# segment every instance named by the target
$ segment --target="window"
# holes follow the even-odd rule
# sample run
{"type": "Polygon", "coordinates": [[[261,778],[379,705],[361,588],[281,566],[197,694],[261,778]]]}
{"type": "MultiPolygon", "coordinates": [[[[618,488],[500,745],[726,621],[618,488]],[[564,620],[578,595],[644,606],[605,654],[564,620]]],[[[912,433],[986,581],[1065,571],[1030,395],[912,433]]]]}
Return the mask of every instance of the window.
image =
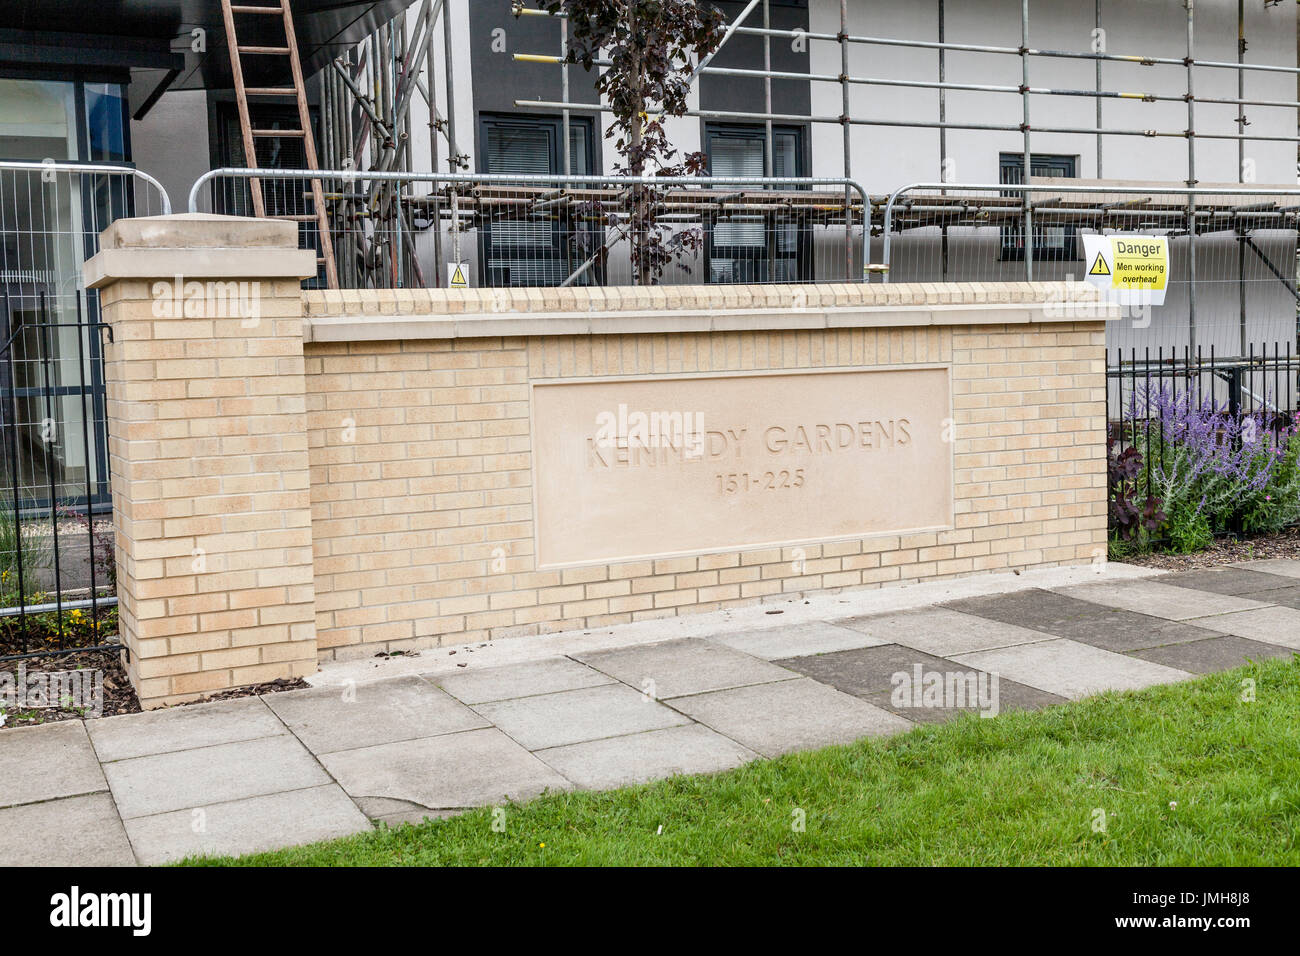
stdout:
{"type": "MultiPolygon", "coordinates": [[[[709,222],[707,229],[708,281],[726,283],[806,281],[810,244],[808,229],[796,222],[785,222],[759,214],[742,213],[733,215],[720,215],[709,222]]],[[[710,174],[719,177],[762,178],[765,174],[766,132],[764,126],[708,125],[704,133],[710,174]]],[[[803,175],[803,130],[791,127],[774,127],[772,176],[795,177],[803,175]]]]}
{"type": "MultiPolygon", "coordinates": [[[[514,219],[490,218],[480,229],[480,257],[485,287],[561,285],[595,250],[595,234],[590,224],[576,222],[568,205],[551,206],[551,215],[514,219]]],[[[517,116],[482,116],[479,147],[481,172],[525,178],[563,174],[563,121],[557,117],[517,116]]],[[[589,117],[570,117],[570,174],[587,175],[593,172],[593,127],[589,117]]],[[[599,271],[592,269],[575,281],[582,285],[598,281],[599,271]]],[[[529,187],[543,193],[554,186],[529,187]]]]}
{"type": "MultiPolygon", "coordinates": [[[[1063,261],[1077,258],[1076,228],[1068,225],[1053,225],[1050,221],[1050,213],[1036,213],[1034,227],[1034,261],[1063,261]]],[[[1078,156],[1031,154],[1031,177],[1077,178],[1078,156]]],[[[1001,231],[1001,260],[1023,260],[1025,255],[1023,226],[1004,226],[1001,231]]],[[[1024,153],[1001,153],[999,183],[1013,185],[1023,184],[1024,153]]]]}

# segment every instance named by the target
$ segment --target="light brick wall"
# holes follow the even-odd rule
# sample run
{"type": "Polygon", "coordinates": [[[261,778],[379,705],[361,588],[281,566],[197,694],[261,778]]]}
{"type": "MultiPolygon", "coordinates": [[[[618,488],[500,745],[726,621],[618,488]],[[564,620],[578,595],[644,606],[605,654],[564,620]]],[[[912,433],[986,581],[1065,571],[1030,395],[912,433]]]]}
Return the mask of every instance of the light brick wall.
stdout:
{"type": "MultiPolygon", "coordinates": [[[[128,651],[127,670],[144,707],[162,706],[226,688],[310,674],[316,670],[310,497],[305,408],[302,303],[299,278],[241,278],[221,263],[222,253],[203,248],[183,282],[244,282],[257,293],[259,317],[250,320],[234,302],[218,299],[194,304],[190,317],[169,318],[159,304],[157,281],[171,285],[175,277],[142,278],[160,255],[152,244],[185,238],[149,231],[150,220],[127,220],[103,237],[109,255],[87,267],[111,263],[115,274],[100,275],[102,318],[113,334],[105,349],[109,459],[117,556],[120,636],[128,651]]],[[[296,249],[296,231],[290,223],[282,244],[296,249]]]]}
{"type": "MultiPolygon", "coordinates": [[[[341,657],[641,620],[837,589],[871,587],[999,570],[1088,562],[1104,557],[1106,539],[1104,326],[1100,321],[608,335],[545,335],[309,343],[306,353],[317,637],[321,655],[341,657]],[[951,365],[955,422],[955,527],[948,531],[804,545],[800,568],[793,546],[555,570],[537,570],[534,553],[529,408],[529,381],[702,372],[910,366],[951,365]]],[[[549,290],[306,294],[308,319],[325,329],[331,316],[353,320],[452,311],[510,318],[533,309],[564,315],[594,311],[789,307],[795,294],[801,307],[1043,302],[1044,286],[712,287],[636,290],[549,290]]]]}

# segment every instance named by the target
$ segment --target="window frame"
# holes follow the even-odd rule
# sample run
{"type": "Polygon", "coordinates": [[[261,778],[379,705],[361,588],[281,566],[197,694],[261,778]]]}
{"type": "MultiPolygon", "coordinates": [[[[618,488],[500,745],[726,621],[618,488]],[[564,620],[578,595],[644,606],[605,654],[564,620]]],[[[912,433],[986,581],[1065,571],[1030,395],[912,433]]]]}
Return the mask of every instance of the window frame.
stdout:
{"type": "MultiPolygon", "coordinates": [[[[714,223],[706,222],[703,249],[704,282],[712,282],[712,261],[715,257],[720,259],[760,261],[764,264],[764,278],[755,278],[756,282],[772,282],[772,257],[768,248],[764,248],[761,256],[755,256],[751,247],[715,245],[713,235],[714,223]],[[733,254],[723,254],[730,249],[733,254]]],[[[766,137],[766,127],[763,123],[705,122],[702,131],[702,142],[708,174],[712,175],[714,139],[719,136],[756,141],[763,145],[766,137]]],[[[773,124],[773,136],[792,135],[795,139],[795,171],[791,175],[796,178],[806,176],[809,163],[807,125],[773,124]]],[[[796,226],[798,233],[794,255],[794,277],[788,281],[806,282],[812,280],[812,243],[811,230],[804,226],[796,226]]]]}
{"type": "MultiPolygon", "coordinates": [[[[482,110],[478,115],[477,130],[477,167],[480,173],[486,173],[488,133],[494,129],[546,129],[552,134],[549,161],[550,175],[562,176],[564,122],[562,116],[554,114],[516,113],[482,110]]],[[[594,175],[599,165],[595,124],[591,117],[569,116],[570,133],[576,129],[585,140],[587,163],[586,169],[571,169],[570,176],[594,175]]],[[[479,282],[482,287],[524,287],[511,282],[494,282],[490,264],[492,257],[492,228],[489,220],[478,228],[479,282]]],[[[572,235],[572,229],[557,218],[553,226],[550,259],[566,262],[565,235],[572,235]]],[[[600,263],[588,271],[579,284],[604,284],[604,264],[600,263]]],[[[535,257],[537,246],[518,247],[535,257]]],[[[581,264],[570,257],[567,261],[571,271],[581,264]]]]}
{"type": "MultiPolygon", "coordinates": [[[[1071,225],[1056,227],[1062,229],[1063,239],[1059,246],[1048,245],[1039,229],[1048,228],[1034,224],[1034,238],[1035,262],[1062,262],[1078,258],[1077,227],[1071,225]]],[[[1077,178],[1081,158],[1076,154],[1049,154],[1031,153],[1031,175],[1054,175],[1060,178],[1077,178]],[[1047,170],[1041,174],[1034,170],[1047,170]]],[[[1001,226],[999,240],[999,261],[1025,261],[1025,251],[1021,226],[1001,226]]],[[[1000,152],[999,157],[999,183],[1003,185],[1021,185],[1021,179],[1009,180],[1006,174],[1013,171],[1023,175],[1024,153],[1000,152]]],[[[1006,191],[1005,195],[1014,195],[1006,191]]]]}

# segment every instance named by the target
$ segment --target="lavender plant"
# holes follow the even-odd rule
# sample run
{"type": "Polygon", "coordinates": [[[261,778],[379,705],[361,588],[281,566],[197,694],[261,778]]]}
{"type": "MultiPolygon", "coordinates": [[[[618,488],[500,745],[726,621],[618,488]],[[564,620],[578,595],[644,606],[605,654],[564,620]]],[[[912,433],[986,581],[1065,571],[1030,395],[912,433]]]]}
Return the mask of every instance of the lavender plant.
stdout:
{"type": "Polygon", "coordinates": [[[1161,500],[1169,521],[1165,530],[1177,550],[1194,550],[1209,545],[1213,536],[1240,525],[1248,533],[1272,533],[1300,519],[1300,469],[1296,468],[1300,445],[1294,424],[1274,421],[1273,414],[1262,409],[1236,416],[1210,396],[1194,399],[1190,391],[1178,393],[1166,387],[1153,387],[1133,393],[1131,421],[1157,421],[1158,433],[1149,444],[1140,482],[1150,481],[1153,494],[1161,500]]]}

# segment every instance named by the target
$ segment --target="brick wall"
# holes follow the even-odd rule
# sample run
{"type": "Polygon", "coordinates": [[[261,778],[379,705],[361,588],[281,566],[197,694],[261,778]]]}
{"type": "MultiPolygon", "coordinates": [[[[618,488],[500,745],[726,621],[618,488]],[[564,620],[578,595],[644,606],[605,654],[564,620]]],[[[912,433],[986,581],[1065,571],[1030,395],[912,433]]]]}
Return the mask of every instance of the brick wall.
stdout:
{"type": "MultiPolygon", "coordinates": [[[[435,329],[446,314],[461,315],[456,338],[310,342],[305,348],[318,647],[323,655],[344,656],[641,620],[817,591],[866,587],[1000,570],[1093,561],[1105,551],[1104,334],[1102,321],[1031,321],[1004,308],[987,311],[988,324],[971,325],[970,306],[1043,302],[1043,286],[997,286],[621,289],[306,294],[312,338],[358,336],[408,315],[418,322],[408,330],[435,329]],[[534,555],[528,383],[534,380],[725,371],[939,365],[952,367],[955,421],[955,526],[952,530],[789,547],[538,571],[534,555]],[[801,308],[863,309],[840,319],[859,327],[823,328],[580,335],[490,335],[539,323],[531,308],[568,318],[659,310],[786,308],[777,324],[798,326],[807,318],[788,309],[794,294],[801,308]],[[891,312],[938,304],[957,306],[943,325],[944,314],[891,312]]],[[[661,313],[657,321],[667,327],[693,328],[661,313]]]]}

